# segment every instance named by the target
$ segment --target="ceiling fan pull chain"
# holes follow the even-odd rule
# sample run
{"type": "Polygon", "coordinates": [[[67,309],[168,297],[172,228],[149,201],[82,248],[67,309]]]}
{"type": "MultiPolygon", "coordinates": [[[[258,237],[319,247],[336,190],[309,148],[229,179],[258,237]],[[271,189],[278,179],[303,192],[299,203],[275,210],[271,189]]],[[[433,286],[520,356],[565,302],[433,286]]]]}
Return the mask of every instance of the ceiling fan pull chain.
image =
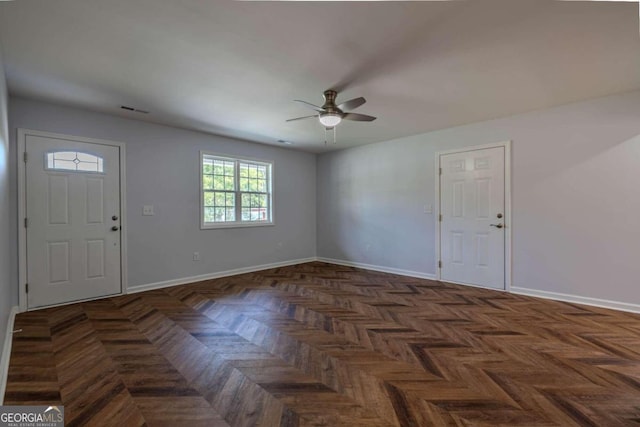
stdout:
{"type": "Polygon", "coordinates": [[[325,136],[324,141],[325,145],[327,145],[327,129],[325,126],[324,131],[325,136]]]}
{"type": "Polygon", "coordinates": [[[336,128],[334,125],[333,130],[333,138],[334,136],[333,140],[334,139],[333,143],[336,144],[336,128]]]}

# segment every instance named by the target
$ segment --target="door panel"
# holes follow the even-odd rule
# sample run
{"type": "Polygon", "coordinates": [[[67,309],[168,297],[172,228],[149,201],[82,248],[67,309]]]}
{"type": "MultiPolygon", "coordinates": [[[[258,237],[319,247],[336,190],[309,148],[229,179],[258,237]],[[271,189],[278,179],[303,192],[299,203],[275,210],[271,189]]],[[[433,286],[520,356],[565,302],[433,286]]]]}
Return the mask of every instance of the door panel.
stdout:
{"type": "Polygon", "coordinates": [[[505,151],[503,147],[498,147],[439,156],[442,170],[440,181],[440,194],[442,219],[440,226],[441,262],[441,280],[470,284],[501,289],[505,288],[505,241],[504,228],[498,228],[491,225],[504,224],[505,204],[505,151]]]}
{"type": "Polygon", "coordinates": [[[120,218],[120,147],[45,137],[27,135],[25,143],[28,161],[26,165],[26,215],[28,219],[27,238],[27,280],[29,291],[27,297],[28,309],[121,293],[121,234],[119,220],[111,220],[114,215],[120,218]]]}
{"type": "Polygon", "coordinates": [[[70,255],[69,244],[68,240],[63,242],[48,242],[48,262],[46,267],[48,271],[49,281],[50,284],[60,283],[69,281],[69,276],[70,255]]]}
{"type": "Polygon", "coordinates": [[[489,251],[490,243],[489,245],[490,237],[489,233],[481,232],[477,232],[475,238],[475,255],[476,267],[488,267],[490,258],[489,251]]]}
{"type": "Polygon", "coordinates": [[[100,178],[87,178],[86,183],[87,216],[87,224],[100,224],[104,223],[104,201],[103,180],[101,176],[100,178]]]}
{"type": "Polygon", "coordinates": [[[476,218],[481,219],[486,219],[490,217],[491,213],[491,180],[483,178],[475,180],[476,202],[476,218]]]}
{"type": "Polygon", "coordinates": [[[68,178],[67,176],[51,175],[48,177],[49,183],[48,193],[47,197],[49,202],[49,216],[48,214],[49,225],[60,224],[68,224],[69,220],[68,178]]]}
{"type": "Polygon", "coordinates": [[[89,240],[87,243],[87,247],[86,251],[87,255],[87,278],[91,279],[100,278],[104,277],[105,264],[104,266],[105,249],[104,248],[105,244],[104,240],[89,240]]]}

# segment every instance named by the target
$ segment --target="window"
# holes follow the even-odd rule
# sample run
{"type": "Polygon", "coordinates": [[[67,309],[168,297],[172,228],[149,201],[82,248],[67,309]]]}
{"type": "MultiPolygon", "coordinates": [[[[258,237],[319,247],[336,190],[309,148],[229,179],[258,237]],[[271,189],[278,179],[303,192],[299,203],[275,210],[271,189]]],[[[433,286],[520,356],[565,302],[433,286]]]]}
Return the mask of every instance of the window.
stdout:
{"type": "Polygon", "coordinates": [[[104,172],[103,158],[94,155],[76,151],[58,151],[46,153],[46,169],[51,170],[57,170],[100,173],[104,172]]]}
{"type": "Polygon", "coordinates": [[[201,153],[201,228],[210,228],[267,225],[273,224],[272,196],[272,163],[261,161],[224,157],[205,153],[201,153]]]}

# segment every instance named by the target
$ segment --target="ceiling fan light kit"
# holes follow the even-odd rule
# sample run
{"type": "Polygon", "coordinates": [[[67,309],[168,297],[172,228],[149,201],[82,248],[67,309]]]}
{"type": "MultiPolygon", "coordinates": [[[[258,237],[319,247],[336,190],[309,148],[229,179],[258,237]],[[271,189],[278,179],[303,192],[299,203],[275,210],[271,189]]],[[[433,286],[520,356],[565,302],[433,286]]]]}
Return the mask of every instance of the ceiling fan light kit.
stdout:
{"type": "Polygon", "coordinates": [[[337,125],[342,121],[342,117],[339,115],[335,113],[324,113],[319,116],[319,120],[321,124],[327,128],[331,128],[337,125]]]}

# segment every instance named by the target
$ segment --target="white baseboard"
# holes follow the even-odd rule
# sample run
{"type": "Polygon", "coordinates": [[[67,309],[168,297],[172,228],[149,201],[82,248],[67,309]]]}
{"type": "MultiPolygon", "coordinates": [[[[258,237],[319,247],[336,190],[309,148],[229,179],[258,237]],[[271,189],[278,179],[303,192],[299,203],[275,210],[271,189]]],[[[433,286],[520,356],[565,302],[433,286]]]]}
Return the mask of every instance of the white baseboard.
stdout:
{"type": "Polygon", "coordinates": [[[425,273],[382,266],[356,262],[321,257],[317,257],[316,260],[322,262],[339,265],[359,268],[381,272],[390,273],[405,276],[434,280],[437,278],[434,274],[425,273]]]}
{"type": "MultiPolygon", "coordinates": [[[[419,272],[344,260],[321,257],[309,257],[305,258],[247,267],[206,274],[129,287],[127,293],[135,293],[192,283],[275,268],[317,261],[333,264],[418,278],[433,280],[437,280],[435,274],[419,272]]],[[[640,313],[640,304],[634,304],[574,295],[513,286],[509,289],[511,293],[593,306],[630,312],[640,313]]],[[[486,289],[504,292],[504,290],[486,288],[486,289]]]]}
{"type": "Polygon", "coordinates": [[[223,271],[201,275],[188,277],[153,283],[135,286],[130,286],[127,291],[128,294],[141,292],[192,283],[248,273],[264,270],[294,265],[316,261],[317,257],[308,257],[310,258],[299,259],[253,266],[223,271]]]}
{"type": "Polygon", "coordinates": [[[510,292],[517,294],[542,298],[561,301],[593,306],[630,312],[636,313],[640,313],[640,305],[615,301],[593,298],[561,293],[517,287],[512,287],[510,292]]]}
{"type": "Polygon", "coordinates": [[[0,405],[4,404],[4,397],[6,388],[8,373],[11,351],[15,317],[19,310],[19,306],[13,306],[9,314],[4,343],[2,349],[2,354],[0,360],[0,405]]]}
{"type": "MultiPolygon", "coordinates": [[[[511,286],[510,291],[511,293],[543,298],[553,300],[562,301],[593,306],[610,309],[636,313],[640,313],[640,304],[636,304],[579,296],[575,295],[511,286]]],[[[419,278],[437,280],[435,274],[431,274],[380,266],[348,261],[321,257],[317,257],[317,261],[333,264],[353,267],[419,278]]],[[[505,292],[505,290],[488,288],[483,289],[505,292]]],[[[466,286],[474,286],[470,285],[460,283],[466,286]]]]}

